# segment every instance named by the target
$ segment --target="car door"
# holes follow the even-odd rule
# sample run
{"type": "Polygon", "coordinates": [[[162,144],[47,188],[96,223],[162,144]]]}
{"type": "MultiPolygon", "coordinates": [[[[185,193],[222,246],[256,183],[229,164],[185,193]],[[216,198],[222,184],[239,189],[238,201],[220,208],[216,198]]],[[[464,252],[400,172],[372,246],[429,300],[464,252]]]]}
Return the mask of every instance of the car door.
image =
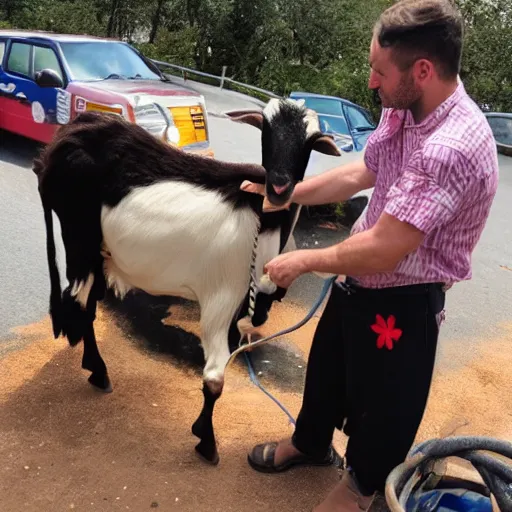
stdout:
{"type": "Polygon", "coordinates": [[[0,74],[0,88],[3,87],[4,96],[2,116],[5,129],[42,142],[48,142],[55,132],[57,120],[57,104],[59,93],[56,88],[41,88],[34,81],[35,73],[45,68],[50,68],[57,72],[62,79],[63,73],[57,55],[52,47],[26,41],[13,39],[8,46],[4,61],[4,66],[0,74]]]}
{"type": "Polygon", "coordinates": [[[350,128],[356,151],[361,151],[364,147],[369,136],[375,129],[375,125],[371,120],[368,115],[364,113],[361,109],[348,105],[344,105],[345,115],[350,128]]]}
{"type": "Polygon", "coordinates": [[[28,88],[30,88],[31,60],[31,53],[32,49],[31,45],[19,42],[10,41],[10,43],[5,50],[4,63],[0,77],[0,88],[3,94],[2,111],[3,127],[10,131],[21,134],[26,130],[27,121],[31,118],[30,113],[30,103],[27,97],[28,88]]]}
{"type": "Polygon", "coordinates": [[[0,128],[4,128],[5,121],[3,112],[4,108],[4,104],[9,93],[7,88],[7,84],[4,78],[4,74],[3,70],[4,64],[4,59],[7,47],[8,39],[4,38],[0,38],[0,128]]]}

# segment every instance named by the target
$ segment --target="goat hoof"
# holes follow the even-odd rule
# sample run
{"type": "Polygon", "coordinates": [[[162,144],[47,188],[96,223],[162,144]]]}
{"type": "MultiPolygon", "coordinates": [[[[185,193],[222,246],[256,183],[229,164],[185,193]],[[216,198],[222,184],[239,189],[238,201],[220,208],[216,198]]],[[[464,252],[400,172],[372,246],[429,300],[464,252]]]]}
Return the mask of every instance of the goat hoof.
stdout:
{"type": "Polygon", "coordinates": [[[219,462],[219,457],[217,449],[214,442],[213,444],[202,441],[197,445],[196,445],[195,449],[200,458],[209,464],[216,466],[219,462]]]}
{"type": "Polygon", "coordinates": [[[89,383],[95,388],[102,392],[107,393],[111,393],[113,390],[113,388],[109,378],[106,374],[102,376],[92,373],[88,379],[89,383]]]}

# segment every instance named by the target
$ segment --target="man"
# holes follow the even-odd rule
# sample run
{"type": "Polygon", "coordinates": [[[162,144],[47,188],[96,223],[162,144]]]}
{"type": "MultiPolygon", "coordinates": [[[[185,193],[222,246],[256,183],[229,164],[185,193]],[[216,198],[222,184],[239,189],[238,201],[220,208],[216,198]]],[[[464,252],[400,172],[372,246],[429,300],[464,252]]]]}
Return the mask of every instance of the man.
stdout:
{"type": "MultiPolygon", "coordinates": [[[[357,192],[374,187],[367,213],[354,228],[351,238],[325,249],[299,250],[280,255],[265,265],[272,282],[286,288],[303,273],[315,271],[348,276],[334,285],[317,328],[309,357],[303,402],[292,439],[255,446],[248,458],[253,468],[266,472],[283,471],[297,464],[328,465],[333,463],[331,444],[334,428],[342,429],[349,437],[346,454],[347,471],[332,492],[315,508],[313,512],[344,512],[368,510],[376,491],[383,492],[388,473],[405,459],[413,443],[424,413],[430,387],[440,323],[443,318],[445,291],[456,282],[471,278],[471,255],[484,228],[497,187],[498,165],[495,141],[486,119],[466,93],[459,77],[463,33],[461,16],[449,0],[402,0],[383,12],[375,27],[370,50],[370,88],[378,92],[384,110],[378,127],[368,141],[364,161],[348,164],[297,185],[292,200],[305,206],[345,201],[357,192]]],[[[244,189],[263,194],[262,188],[249,182],[244,189]]]]}

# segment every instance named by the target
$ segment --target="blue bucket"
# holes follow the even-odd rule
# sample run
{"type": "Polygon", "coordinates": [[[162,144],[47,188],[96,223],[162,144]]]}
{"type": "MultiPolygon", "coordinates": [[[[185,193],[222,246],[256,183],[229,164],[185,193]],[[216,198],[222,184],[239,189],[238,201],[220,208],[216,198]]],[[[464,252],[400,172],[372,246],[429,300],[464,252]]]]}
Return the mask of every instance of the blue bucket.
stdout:
{"type": "Polygon", "coordinates": [[[453,489],[435,489],[415,494],[408,499],[406,508],[407,512],[492,512],[492,503],[489,497],[477,492],[462,488],[455,488],[453,489]]]}

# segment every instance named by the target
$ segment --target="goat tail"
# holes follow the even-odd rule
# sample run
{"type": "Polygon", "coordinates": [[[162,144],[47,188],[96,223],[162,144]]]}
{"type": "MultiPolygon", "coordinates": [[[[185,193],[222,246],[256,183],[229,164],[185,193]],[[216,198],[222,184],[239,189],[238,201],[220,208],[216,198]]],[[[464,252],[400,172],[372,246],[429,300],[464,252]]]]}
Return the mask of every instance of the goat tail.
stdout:
{"type": "Polygon", "coordinates": [[[53,331],[56,340],[62,332],[64,333],[63,325],[64,317],[60,276],[56,260],[56,252],[53,223],[53,209],[44,185],[45,174],[47,169],[45,159],[42,155],[34,159],[32,171],[36,174],[38,182],[38,189],[44,214],[44,218],[46,231],[46,247],[50,281],[50,296],[49,313],[51,318],[53,331]]]}
{"type": "Polygon", "coordinates": [[[56,252],[53,226],[52,209],[43,203],[44,214],[47,236],[47,255],[51,288],[49,313],[51,318],[54,337],[56,339],[61,335],[67,338],[70,345],[75,346],[83,339],[84,333],[88,325],[94,318],[94,311],[86,311],[82,310],[81,306],[75,299],[71,286],[69,286],[62,292],[60,280],[60,275],[56,260],[56,252]]]}
{"type": "Polygon", "coordinates": [[[52,321],[54,337],[58,338],[63,329],[63,310],[62,293],[60,281],[60,276],[56,260],[56,252],[53,225],[52,209],[43,200],[43,206],[46,229],[46,239],[47,255],[51,288],[50,297],[50,309],[49,311],[52,321]]]}

